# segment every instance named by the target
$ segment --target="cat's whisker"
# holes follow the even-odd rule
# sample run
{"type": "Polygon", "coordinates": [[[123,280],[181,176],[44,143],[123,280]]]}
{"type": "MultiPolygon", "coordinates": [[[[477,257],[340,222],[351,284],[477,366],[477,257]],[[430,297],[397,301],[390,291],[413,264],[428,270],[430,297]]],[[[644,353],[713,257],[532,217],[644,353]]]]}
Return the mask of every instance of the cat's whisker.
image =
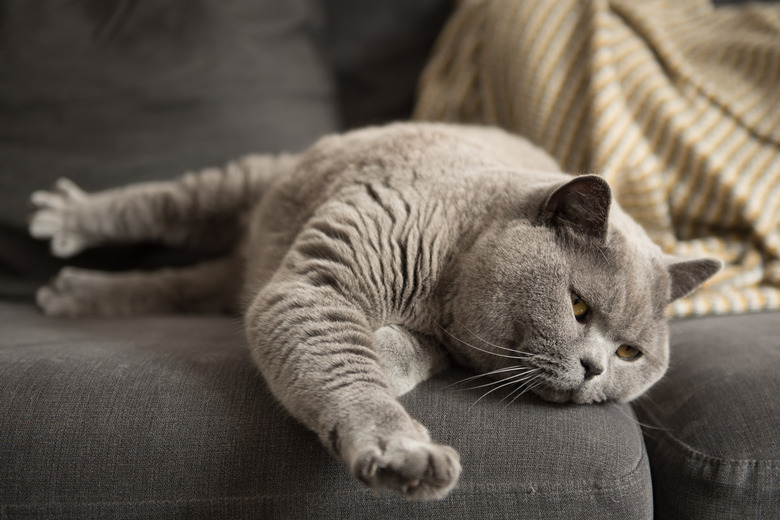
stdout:
{"type": "Polygon", "coordinates": [[[486,344],[495,348],[502,350],[511,352],[522,355],[531,355],[528,353],[522,352],[517,350],[502,346],[492,343],[484,339],[477,334],[458,320],[453,320],[457,323],[476,338],[486,344]]]}
{"type": "Polygon", "coordinates": [[[512,381],[506,382],[486,392],[480,397],[471,405],[469,409],[473,408],[477,404],[483,399],[492,393],[498,390],[507,386],[514,385],[521,382],[513,379],[512,381]]]}
{"type": "Polygon", "coordinates": [[[518,374],[507,377],[506,378],[493,381],[476,386],[461,389],[461,391],[468,391],[495,385],[506,382],[510,381],[514,383],[522,382],[524,379],[522,378],[530,377],[532,372],[534,372],[537,370],[531,370],[531,371],[518,374]]]}
{"type": "MultiPolygon", "coordinates": [[[[505,408],[510,406],[518,399],[523,395],[531,391],[541,385],[544,382],[541,380],[535,382],[529,386],[527,386],[506,405],[505,408]]],[[[530,381],[532,382],[535,380],[533,379],[530,381]]]]}
{"type": "Polygon", "coordinates": [[[518,365],[518,366],[507,367],[484,373],[480,373],[463,379],[449,385],[444,388],[449,388],[455,386],[477,379],[490,376],[508,372],[530,370],[530,368],[525,366],[518,365]]]}
{"type": "Polygon", "coordinates": [[[514,389],[502,398],[499,402],[503,402],[507,399],[514,395],[518,392],[522,392],[525,387],[533,382],[539,375],[538,374],[534,376],[521,381],[517,388],[514,389]]]}
{"type": "Polygon", "coordinates": [[[459,390],[461,392],[471,391],[479,389],[497,385],[505,382],[504,386],[508,386],[514,384],[519,384],[523,382],[520,380],[508,381],[504,380],[502,381],[496,381],[473,387],[471,387],[459,390]]]}
{"type": "Polygon", "coordinates": [[[529,358],[528,354],[517,356],[512,356],[489,351],[476,346],[469,343],[459,338],[447,330],[442,326],[437,323],[436,324],[441,330],[454,339],[472,348],[481,352],[499,357],[518,360],[525,360],[529,358]]]}
{"type": "Polygon", "coordinates": [[[514,395],[515,396],[512,400],[507,403],[507,407],[508,406],[515,402],[519,397],[528,391],[529,386],[537,386],[533,384],[538,382],[540,374],[536,374],[522,382],[523,383],[510,392],[501,399],[501,403],[514,395]],[[518,391],[520,394],[515,395],[518,391]]]}
{"type": "Polygon", "coordinates": [[[635,417],[633,417],[622,410],[618,403],[611,403],[616,410],[624,416],[642,428],[647,429],[663,431],[669,431],[668,428],[664,428],[655,426],[641,422],[635,417]]]}

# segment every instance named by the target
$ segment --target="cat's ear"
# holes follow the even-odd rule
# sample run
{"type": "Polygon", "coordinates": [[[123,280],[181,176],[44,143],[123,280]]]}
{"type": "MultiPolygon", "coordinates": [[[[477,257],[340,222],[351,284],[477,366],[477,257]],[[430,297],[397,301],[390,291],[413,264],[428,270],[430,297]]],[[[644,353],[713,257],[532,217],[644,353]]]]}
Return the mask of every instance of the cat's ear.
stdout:
{"type": "Polygon", "coordinates": [[[554,190],[543,205],[540,217],[543,221],[555,227],[568,229],[579,235],[584,235],[592,238],[602,243],[606,241],[608,229],[608,219],[612,196],[610,187],[604,179],[596,175],[582,175],[575,178],[554,190]]]}
{"type": "Polygon", "coordinates": [[[724,265],[721,260],[706,258],[690,260],[681,260],[678,258],[669,256],[667,259],[667,269],[671,279],[670,298],[670,302],[687,295],[691,293],[703,283],[718,272],[724,265]]]}

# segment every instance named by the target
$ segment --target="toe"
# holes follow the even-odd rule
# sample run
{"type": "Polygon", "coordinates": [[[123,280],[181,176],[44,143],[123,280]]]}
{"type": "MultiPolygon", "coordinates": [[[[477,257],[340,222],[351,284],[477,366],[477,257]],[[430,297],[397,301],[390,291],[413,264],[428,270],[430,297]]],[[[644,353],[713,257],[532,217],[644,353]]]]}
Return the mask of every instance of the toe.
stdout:
{"type": "Polygon", "coordinates": [[[32,193],[30,200],[34,207],[45,208],[61,208],[65,203],[60,195],[48,191],[40,190],[32,193]]]}
{"type": "Polygon", "coordinates": [[[52,211],[40,210],[32,216],[29,225],[29,232],[34,238],[45,239],[51,238],[61,227],[61,221],[57,214],[52,211]]]}
{"type": "Polygon", "coordinates": [[[86,193],[77,186],[74,182],[69,179],[65,178],[60,178],[55,185],[55,189],[67,197],[74,200],[78,200],[82,199],[86,197],[86,193]]]}

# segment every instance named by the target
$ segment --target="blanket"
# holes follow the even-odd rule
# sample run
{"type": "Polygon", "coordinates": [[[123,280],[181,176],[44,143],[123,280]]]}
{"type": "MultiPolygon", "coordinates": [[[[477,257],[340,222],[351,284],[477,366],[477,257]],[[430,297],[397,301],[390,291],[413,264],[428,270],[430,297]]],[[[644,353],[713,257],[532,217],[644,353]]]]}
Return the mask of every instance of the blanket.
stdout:
{"type": "Polygon", "coordinates": [[[415,113],[417,119],[497,125],[524,136],[550,152],[569,173],[596,172],[608,179],[621,206],[639,221],[666,253],[687,257],[712,256],[725,260],[727,267],[700,291],[669,306],[671,316],[737,313],[780,308],[780,5],[762,4],[715,7],[705,0],[462,0],[441,36],[423,76],[415,113]]]}

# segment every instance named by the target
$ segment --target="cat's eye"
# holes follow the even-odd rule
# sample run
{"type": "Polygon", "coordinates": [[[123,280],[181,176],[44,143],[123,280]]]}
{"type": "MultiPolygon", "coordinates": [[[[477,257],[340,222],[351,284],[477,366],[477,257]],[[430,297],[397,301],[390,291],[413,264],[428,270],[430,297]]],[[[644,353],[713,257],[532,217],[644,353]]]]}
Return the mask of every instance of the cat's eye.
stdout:
{"type": "Polygon", "coordinates": [[[642,356],[642,352],[636,348],[628,345],[621,345],[616,351],[616,355],[623,360],[632,361],[637,359],[642,356]]]}
{"type": "Polygon", "coordinates": [[[580,321],[584,319],[589,309],[588,305],[582,300],[580,296],[575,293],[571,293],[571,301],[575,318],[580,321]]]}

